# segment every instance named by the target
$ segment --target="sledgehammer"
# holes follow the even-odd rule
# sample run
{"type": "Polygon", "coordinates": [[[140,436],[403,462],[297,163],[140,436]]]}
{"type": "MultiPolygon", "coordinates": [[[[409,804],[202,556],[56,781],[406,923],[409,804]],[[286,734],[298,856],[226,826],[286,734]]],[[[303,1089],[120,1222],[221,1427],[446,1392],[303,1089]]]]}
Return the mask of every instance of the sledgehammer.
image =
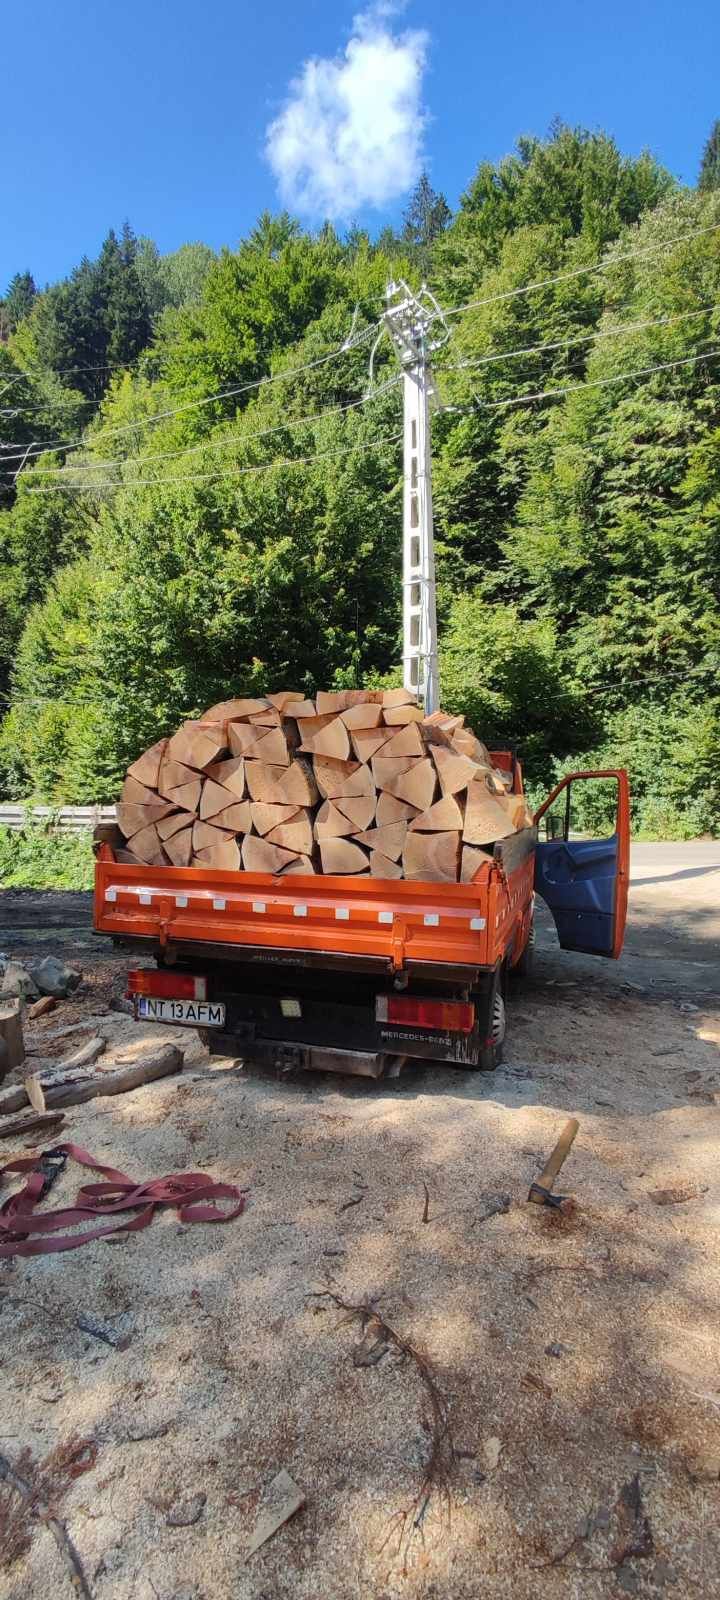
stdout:
{"type": "Polygon", "coordinates": [[[567,1121],[543,1170],[538,1179],[531,1184],[528,1196],[528,1202],[552,1207],[566,1213],[572,1211],[573,1205],[572,1197],[555,1195],[553,1191],[554,1183],[569,1153],[579,1128],[579,1120],[573,1117],[567,1121]]]}

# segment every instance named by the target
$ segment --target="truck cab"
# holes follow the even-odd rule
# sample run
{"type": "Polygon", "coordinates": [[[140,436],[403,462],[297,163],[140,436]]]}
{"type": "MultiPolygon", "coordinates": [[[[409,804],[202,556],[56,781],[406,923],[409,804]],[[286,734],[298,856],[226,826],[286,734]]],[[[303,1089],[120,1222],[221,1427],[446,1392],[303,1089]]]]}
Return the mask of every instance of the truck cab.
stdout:
{"type": "MultiPolygon", "coordinates": [[[[111,845],[100,843],[96,869],[94,929],[156,964],[131,967],[127,986],[140,1019],[200,1028],[211,1052],[269,1064],[281,1071],[316,1069],[379,1077],[407,1060],[438,1059],[469,1070],[492,1070],[500,1060],[505,1032],[505,994],[510,975],[528,971],[532,954],[535,893],[543,897],[553,916],[562,948],[616,959],[621,952],[626,918],[629,856],[629,792],[626,772],[613,770],[567,774],[541,805],[530,826],[491,847],[470,884],[312,875],[282,876],[192,868],[148,867],[116,862],[111,845]],[[597,815],[614,818],[605,837],[590,838],[576,827],[576,801],[583,817],[593,814],[589,784],[598,786],[597,815]]],[[[512,775],[512,791],[522,795],[522,771],[514,753],[495,751],[492,761],[512,775]]]]}

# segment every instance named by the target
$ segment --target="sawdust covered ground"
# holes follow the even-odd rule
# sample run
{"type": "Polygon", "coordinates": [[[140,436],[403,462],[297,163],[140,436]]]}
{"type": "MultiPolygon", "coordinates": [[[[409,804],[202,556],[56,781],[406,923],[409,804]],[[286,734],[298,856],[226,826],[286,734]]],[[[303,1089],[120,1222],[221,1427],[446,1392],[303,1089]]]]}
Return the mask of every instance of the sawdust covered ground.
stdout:
{"type": "MultiPolygon", "coordinates": [[[[0,1262],[1,1453],[29,1475],[39,1462],[97,1600],[267,1600],[403,1596],[410,1600],[720,1595],[720,1362],[718,1354],[718,1011],[567,975],[550,951],[533,986],[512,1000],[506,1065],[494,1078],[427,1068],[389,1085],[311,1078],[282,1082],[210,1062],[195,1035],[178,1035],[189,1048],[184,1076],[69,1112],[64,1135],[138,1178],[197,1167],[249,1189],[248,1211],[226,1226],[182,1226],[168,1213],[140,1234],[33,1261],[0,1262]],[[361,1328],[316,1293],[331,1290],[348,1302],[373,1301],[389,1324],[428,1357],[449,1414],[455,1450],[447,1491],[416,1501],[431,1447],[432,1407],[416,1363],[389,1348],[374,1365],[362,1365],[361,1328]],[[562,1182],[579,1200],[568,1221],[526,1205],[527,1185],[571,1111],[582,1125],[562,1182]],[[246,1564],[245,1555],[264,1488],[284,1466],[307,1496],[307,1506],[246,1564]],[[78,1316],[92,1317],[121,1335],[117,1349],[78,1329],[78,1316]],[[618,1493],[638,1474],[639,1515],[618,1515],[618,1493]],[[688,1200],[659,1207],[650,1191],[687,1185],[688,1200]]],[[[118,958],[93,959],[89,990],[28,1033],[40,1061],[100,1030],[110,1043],[103,1067],[161,1037],[96,1004],[117,989],[118,958]]],[[[28,1543],[13,1526],[18,1557],[1,1569],[0,1590],[11,1600],[73,1592],[49,1531],[35,1524],[28,1543]]],[[[48,1203],[69,1201],[80,1175],[70,1168],[48,1203]]]]}

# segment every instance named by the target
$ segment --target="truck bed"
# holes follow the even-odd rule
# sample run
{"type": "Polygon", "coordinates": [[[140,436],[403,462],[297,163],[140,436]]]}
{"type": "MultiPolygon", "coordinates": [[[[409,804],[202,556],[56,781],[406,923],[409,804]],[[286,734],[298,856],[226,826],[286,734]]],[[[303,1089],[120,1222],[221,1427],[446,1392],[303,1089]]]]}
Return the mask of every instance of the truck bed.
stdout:
{"type": "Polygon", "coordinates": [[[111,846],[102,845],[96,865],[94,925],[98,933],[112,936],[128,946],[172,956],[191,954],[192,947],[246,962],[294,962],[397,972],[405,968],[468,970],[494,966],[505,956],[513,923],[531,896],[536,829],[530,828],[497,845],[470,885],[314,875],[275,878],[267,874],[187,868],[138,866],[115,862],[111,846]]]}

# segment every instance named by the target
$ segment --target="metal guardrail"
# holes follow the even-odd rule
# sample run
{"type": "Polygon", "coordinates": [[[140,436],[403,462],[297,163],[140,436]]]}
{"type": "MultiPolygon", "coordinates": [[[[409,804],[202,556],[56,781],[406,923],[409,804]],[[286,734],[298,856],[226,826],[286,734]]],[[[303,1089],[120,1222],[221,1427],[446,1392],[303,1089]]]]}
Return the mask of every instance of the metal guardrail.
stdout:
{"type": "Polygon", "coordinates": [[[27,826],[46,825],[54,830],[76,832],[91,830],[100,822],[113,822],[115,818],[115,807],[111,805],[100,805],[71,807],[33,806],[20,803],[0,803],[0,827],[20,830],[27,826]]]}

